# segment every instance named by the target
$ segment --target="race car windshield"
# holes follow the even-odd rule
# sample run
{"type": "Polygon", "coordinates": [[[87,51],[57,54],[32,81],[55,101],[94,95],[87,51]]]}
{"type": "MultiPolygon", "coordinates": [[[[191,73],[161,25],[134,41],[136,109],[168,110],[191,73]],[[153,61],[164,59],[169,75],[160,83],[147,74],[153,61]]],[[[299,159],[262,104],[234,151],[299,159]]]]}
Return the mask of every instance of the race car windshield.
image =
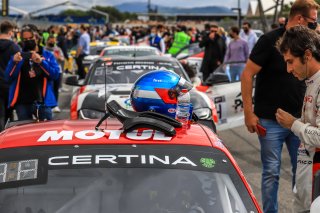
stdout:
{"type": "Polygon", "coordinates": [[[242,200],[233,183],[229,176],[225,174],[183,170],[159,169],[145,169],[141,168],[129,169],[103,169],[93,168],[87,169],[55,170],[49,171],[48,178],[48,182],[44,185],[28,186],[11,189],[5,189],[0,192],[0,199],[1,203],[0,212],[29,212],[36,212],[76,213],[80,212],[103,213],[109,213],[126,212],[130,213],[171,212],[203,212],[228,212],[227,207],[233,210],[231,212],[248,212],[244,205],[242,200]]]}
{"type": "Polygon", "coordinates": [[[28,152],[21,148],[14,152],[0,151],[0,162],[4,165],[20,165],[32,156],[32,162],[39,162],[14,170],[8,166],[2,169],[2,182],[0,182],[0,212],[57,213],[77,213],[81,212],[100,213],[187,213],[192,212],[207,213],[211,212],[224,213],[247,213],[256,212],[255,206],[245,186],[232,165],[221,151],[206,147],[191,147],[174,146],[159,150],[159,146],[142,146],[138,149],[131,146],[111,146],[107,148],[100,146],[88,146],[81,148],[63,146],[59,148],[37,147],[34,152],[28,152]],[[27,180],[19,181],[20,176],[16,176],[18,181],[14,181],[15,173],[27,172],[32,170],[34,175],[22,175],[27,180]],[[19,156],[24,161],[12,160],[8,162],[2,162],[12,156],[19,156]]]}
{"type": "Polygon", "coordinates": [[[140,61],[128,61],[122,62],[103,62],[97,65],[92,67],[90,71],[90,76],[87,84],[123,84],[134,83],[138,78],[144,74],[153,70],[158,70],[160,69],[165,70],[169,70],[173,71],[179,75],[184,76],[179,65],[177,64],[164,62],[160,62],[146,61],[148,62],[140,61]]]}

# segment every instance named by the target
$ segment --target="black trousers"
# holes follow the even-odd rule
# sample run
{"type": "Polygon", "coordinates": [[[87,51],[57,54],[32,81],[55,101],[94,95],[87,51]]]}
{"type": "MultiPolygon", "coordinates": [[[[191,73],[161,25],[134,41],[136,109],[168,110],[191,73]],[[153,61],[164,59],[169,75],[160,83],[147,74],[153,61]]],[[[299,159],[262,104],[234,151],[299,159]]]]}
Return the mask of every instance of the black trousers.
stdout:
{"type": "Polygon", "coordinates": [[[218,66],[216,62],[216,61],[211,62],[207,61],[203,61],[200,71],[201,72],[203,73],[202,80],[202,82],[205,82],[210,75],[212,73],[213,73],[218,66]]]}
{"type": "Polygon", "coordinates": [[[76,58],[76,62],[78,67],[78,71],[79,79],[84,79],[86,75],[83,63],[83,60],[86,55],[85,54],[81,54],[76,58]]]}
{"type": "Polygon", "coordinates": [[[5,125],[8,119],[12,117],[12,110],[10,109],[8,109],[8,96],[9,90],[5,88],[0,88],[1,92],[0,90],[0,133],[3,129],[4,130],[5,125]]]}

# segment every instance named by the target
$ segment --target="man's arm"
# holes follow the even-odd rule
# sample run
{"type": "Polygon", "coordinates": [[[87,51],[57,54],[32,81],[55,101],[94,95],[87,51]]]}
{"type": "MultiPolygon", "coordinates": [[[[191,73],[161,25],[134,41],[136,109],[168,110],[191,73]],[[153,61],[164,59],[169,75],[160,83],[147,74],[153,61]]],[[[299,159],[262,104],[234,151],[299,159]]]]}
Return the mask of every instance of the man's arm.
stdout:
{"type": "Polygon", "coordinates": [[[60,72],[59,74],[60,68],[53,54],[52,53],[47,51],[45,57],[46,59],[42,59],[40,63],[39,62],[39,66],[43,72],[46,77],[51,79],[54,80],[58,79],[60,74],[60,72]]]}
{"type": "Polygon", "coordinates": [[[77,50],[76,54],[76,58],[78,58],[81,54],[85,43],[84,39],[85,38],[81,35],[79,39],[77,50]]]}
{"type": "Polygon", "coordinates": [[[254,114],[252,97],[253,87],[253,78],[261,69],[261,67],[249,59],[248,60],[244,70],[241,77],[241,91],[243,102],[245,121],[245,125],[246,125],[249,132],[253,133],[258,131],[256,126],[259,122],[259,118],[254,114]]]}
{"type": "Polygon", "coordinates": [[[202,48],[203,47],[207,47],[210,41],[209,36],[208,35],[204,35],[202,39],[199,43],[199,47],[202,48]]]}
{"type": "Polygon", "coordinates": [[[164,39],[161,38],[160,41],[160,48],[162,53],[165,54],[165,50],[166,50],[164,39]]]}
{"type": "Polygon", "coordinates": [[[83,46],[78,46],[76,54],[76,58],[78,58],[79,57],[81,53],[83,48],[81,47],[83,46]]]}
{"type": "Polygon", "coordinates": [[[22,63],[20,63],[23,59],[20,52],[15,53],[17,54],[12,55],[6,67],[5,72],[5,79],[9,82],[13,81],[12,80],[17,78],[21,70],[22,63]]]}
{"type": "Polygon", "coordinates": [[[317,102],[316,104],[318,111],[317,109],[316,120],[316,126],[313,126],[309,123],[303,123],[300,119],[294,121],[291,127],[291,129],[294,133],[296,135],[306,144],[314,146],[320,148],[320,95],[318,94],[317,102]]]}

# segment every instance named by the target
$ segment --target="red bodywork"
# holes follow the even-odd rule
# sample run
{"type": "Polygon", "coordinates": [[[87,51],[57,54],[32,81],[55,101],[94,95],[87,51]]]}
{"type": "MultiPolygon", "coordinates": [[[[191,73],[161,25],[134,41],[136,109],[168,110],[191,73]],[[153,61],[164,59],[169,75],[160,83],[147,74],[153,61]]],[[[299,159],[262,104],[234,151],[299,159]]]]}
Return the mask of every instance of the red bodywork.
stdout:
{"type": "Polygon", "coordinates": [[[150,130],[143,129],[129,134],[122,133],[122,126],[117,120],[109,119],[99,127],[106,131],[95,131],[95,126],[98,122],[98,120],[79,120],[75,121],[69,120],[64,120],[38,123],[34,123],[12,127],[0,133],[0,149],[6,149],[22,147],[47,146],[80,145],[119,145],[123,144],[166,145],[181,145],[204,146],[210,147],[223,151],[237,171],[248,191],[255,205],[259,212],[262,212],[254,196],[252,191],[239,167],[229,152],[218,137],[208,128],[200,125],[194,124],[190,125],[188,129],[176,128],[177,135],[170,137],[166,136],[161,133],[153,131],[149,136],[143,137],[143,132],[147,130],[150,134],[150,130]],[[51,131],[57,137],[52,137],[52,134],[47,133],[51,131]],[[114,131],[120,134],[113,134],[114,131]]]}

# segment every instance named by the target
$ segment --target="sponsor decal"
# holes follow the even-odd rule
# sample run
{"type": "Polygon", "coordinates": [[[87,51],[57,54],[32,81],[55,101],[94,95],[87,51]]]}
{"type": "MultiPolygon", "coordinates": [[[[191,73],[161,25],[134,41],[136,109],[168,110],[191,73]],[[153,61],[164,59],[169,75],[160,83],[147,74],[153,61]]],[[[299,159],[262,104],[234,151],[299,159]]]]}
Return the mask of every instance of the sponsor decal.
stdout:
{"type": "Polygon", "coordinates": [[[169,108],[168,111],[170,113],[175,113],[176,109],[172,108],[169,108]]]}
{"type": "Polygon", "coordinates": [[[304,102],[307,102],[312,103],[313,101],[313,96],[309,95],[305,97],[304,98],[304,102]]]}
{"type": "Polygon", "coordinates": [[[234,100],[234,105],[233,105],[235,113],[237,113],[239,111],[243,111],[243,103],[241,95],[241,91],[236,97],[234,100]]]}
{"type": "Polygon", "coordinates": [[[119,140],[121,136],[133,140],[146,140],[165,141],[169,141],[173,138],[166,136],[163,132],[147,129],[139,131],[135,130],[131,132],[123,133],[123,130],[106,130],[102,131],[88,130],[84,130],[76,132],[71,130],[54,131],[46,131],[36,142],[60,141],[59,140],[65,141],[69,141],[74,139],[91,140],[95,140],[104,138],[110,140],[119,140]]]}
{"type": "Polygon", "coordinates": [[[130,97],[128,100],[127,98],[124,102],[125,106],[128,110],[129,107],[130,109],[132,105],[131,106],[131,102],[130,97]]]}
{"type": "Polygon", "coordinates": [[[305,129],[305,133],[310,135],[319,136],[320,136],[320,131],[318,129],[314,130],[310,129],[305,129]]]}
{"type": "Polygon", "coordinates": [[[155,65],[121,65],[116,67],[116,70],[122,70],[120,71],[125,70],[154,70],[167,69],[166,67],[155,65]]]}
{"type": "Polygon", "coordinates": [[[214,159],[210,158],[202,158],[200,159],[200,163],[201,163],[203,167],[209,168],[213,168],[215,165],[216,164],[214,159]]]}
{"type": "Polygon", "coordinates": [[[303,164],[307,165],[308,163],[308,165],[313,163],[311,162],[313,161],[307,160],[298,160],[297,163],[302,164],[303,164]]]}
{"type": "Polygon", "coordinates": [[[300,149],[299,147],[298,151],[298,155],[305,156],[309,155],[309,152],[305,149],[300,149]]]}
{"type": "MultiPolygon", "coordinates": [[[[198,167],[195,163],[188,158],[184,156],[174,157],[166,155],[165,156],[149,155],[135,155],[131,154],[113,155],[104,155],[98,154],[100,155],[75,155],[53,156],[48,159],[48,165],[53,166],[79,165],[105,165],[125,164],[129,165],[133,164],[152,165],[172,165],[170,166],[188,165],[194,167],[198,167]]],[[[206,168],[212,168],[211,166],[206,168]]]]}

